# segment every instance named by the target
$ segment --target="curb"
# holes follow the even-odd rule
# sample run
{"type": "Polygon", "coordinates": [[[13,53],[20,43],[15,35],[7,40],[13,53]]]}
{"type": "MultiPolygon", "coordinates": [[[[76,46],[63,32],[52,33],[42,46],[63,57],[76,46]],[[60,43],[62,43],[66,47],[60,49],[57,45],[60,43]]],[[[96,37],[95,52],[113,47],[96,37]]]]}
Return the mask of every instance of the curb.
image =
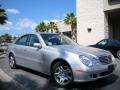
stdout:
{"type": "Polygon", "coordinates": [[[1,53],[0,56],[4,54],[6,53],[1,53]]]}
{"type": "Polygon", "coordinates": [[[5,58],[6,54],[5,53],[1,53],[3,54],[0,54],[0,59],[5,58]]]}
{"type": "Polygon", "coordinates": [[[0,84],[2,84],[0,87],[1,88],[4,90],[29,90],[29,89],[25,87],[21,84],[16,81],[5,73],[1,68],[0,71],[0,84]]]}

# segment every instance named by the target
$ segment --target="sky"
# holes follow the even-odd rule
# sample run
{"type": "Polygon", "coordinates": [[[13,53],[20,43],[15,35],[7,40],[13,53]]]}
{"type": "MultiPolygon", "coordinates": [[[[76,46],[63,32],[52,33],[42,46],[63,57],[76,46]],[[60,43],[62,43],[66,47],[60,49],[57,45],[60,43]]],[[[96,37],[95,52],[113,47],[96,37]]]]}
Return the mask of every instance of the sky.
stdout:
{"type": "Polygon", "coordinates": [[[14,36],[18,36],[25,33],[35,32],[35,28],[40,22],[45,21],[43,22],[47,23],[51,21],[57,22],[58,21],[63,20],[66,14],[67,13],[74,12],[72,13],[76,14],[76,0],[0,0],[0,3],[4,9],[5,9],[8,16],[8,19],[7,24],[3,25],[5,26],[0,26],[0,35],[7,33],[8,33],[14,36]]]}

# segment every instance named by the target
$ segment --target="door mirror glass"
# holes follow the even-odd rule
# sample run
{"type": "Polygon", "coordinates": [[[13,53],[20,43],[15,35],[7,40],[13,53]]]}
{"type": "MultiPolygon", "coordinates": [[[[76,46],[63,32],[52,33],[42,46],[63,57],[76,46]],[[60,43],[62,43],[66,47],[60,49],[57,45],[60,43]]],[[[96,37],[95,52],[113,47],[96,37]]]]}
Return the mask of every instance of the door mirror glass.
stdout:
{"type": "Polygon", "coordinates": [[[40,48],[41,50],[42,46],[40,43],[34,43],[33,46],[34,47],[40,48]]]}

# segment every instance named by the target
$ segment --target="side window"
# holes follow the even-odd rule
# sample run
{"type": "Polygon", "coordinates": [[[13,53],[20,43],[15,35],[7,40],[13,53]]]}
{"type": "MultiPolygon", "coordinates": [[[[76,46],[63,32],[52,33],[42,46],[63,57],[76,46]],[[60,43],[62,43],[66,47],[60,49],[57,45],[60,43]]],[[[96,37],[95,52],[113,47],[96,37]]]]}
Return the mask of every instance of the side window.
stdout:
{"type": "Polygon", "coordinates": [[[23,36],[17,40],[15,44],[19,45],[23,45],[27,46],[28,45],[27,40],[28,42],[29,35],[24,35],[26,36],[23,36]]]}
{"type": "Polygon", "coordinates": [[[117,40],[110,40],[109,43],[110,46],[119,46],[120,44],[117,40]]]}
{"type": "Polygon", "coordinates": [[[98,45],[103,46],[107,45],[107,43],[108,45],[107,40],[103,40],[99,42],[98,45]]]}
{"type": "Polygon", "coordinates": [[[115,46],[116,44],[116,42],[112,40],[109,40],[109,44],[107,45],[111,46],[115,46]]]}
{"type": "Polygon", "coordinates": [[[33,44],[36,43],[40,43],[38,37],[35,35],[31,35],[30,37],[30,41],[29,45],[33,47],[33,44]]]}

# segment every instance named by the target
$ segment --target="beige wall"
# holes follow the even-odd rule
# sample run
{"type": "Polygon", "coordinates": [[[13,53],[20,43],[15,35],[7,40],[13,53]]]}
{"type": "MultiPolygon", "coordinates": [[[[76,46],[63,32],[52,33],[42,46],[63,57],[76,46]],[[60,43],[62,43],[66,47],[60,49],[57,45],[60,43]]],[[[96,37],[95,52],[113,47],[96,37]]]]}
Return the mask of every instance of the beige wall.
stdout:
{"type": "Polygon", "coordinates": [[[70,25],[67,25],[63,22],[65,21],[60,21],[56,23],[58,27],[58,30],[61,32],[71,31],[71,29],[70,25]]]}
{"type": "Polygon", "coordinates": [[[106,28],[105,24],[106,18],[103,11],[103,0],[77,0],[76,4],[77,12],[77,42],[80,44],[85,45],[89,45],[94,44],[100,40],[105,38],[106,37],[105,32],[105,26],[106,28]],[[92,30],[89,34],[87,28],[91,28],[92,30]]]}
{"type": "Polygon", "coordinates": [[[116,0],[116,2],[113,0],[113,2],[107,2],[111,0],[76,0],[77,17],[77,42],[80,44],[85,45],[89,45],[94,44],[100,40],[105,38],[109,38],[110,37],[111,27],[112,26],[108,25],[108,14],[110,15],[109,11],[116,12],[114,11],[119,11],[120,9],[120,0],[116,0]],[[87,28],[91,28],[93,30],[90,33],[88,32],[87,28]]]}

